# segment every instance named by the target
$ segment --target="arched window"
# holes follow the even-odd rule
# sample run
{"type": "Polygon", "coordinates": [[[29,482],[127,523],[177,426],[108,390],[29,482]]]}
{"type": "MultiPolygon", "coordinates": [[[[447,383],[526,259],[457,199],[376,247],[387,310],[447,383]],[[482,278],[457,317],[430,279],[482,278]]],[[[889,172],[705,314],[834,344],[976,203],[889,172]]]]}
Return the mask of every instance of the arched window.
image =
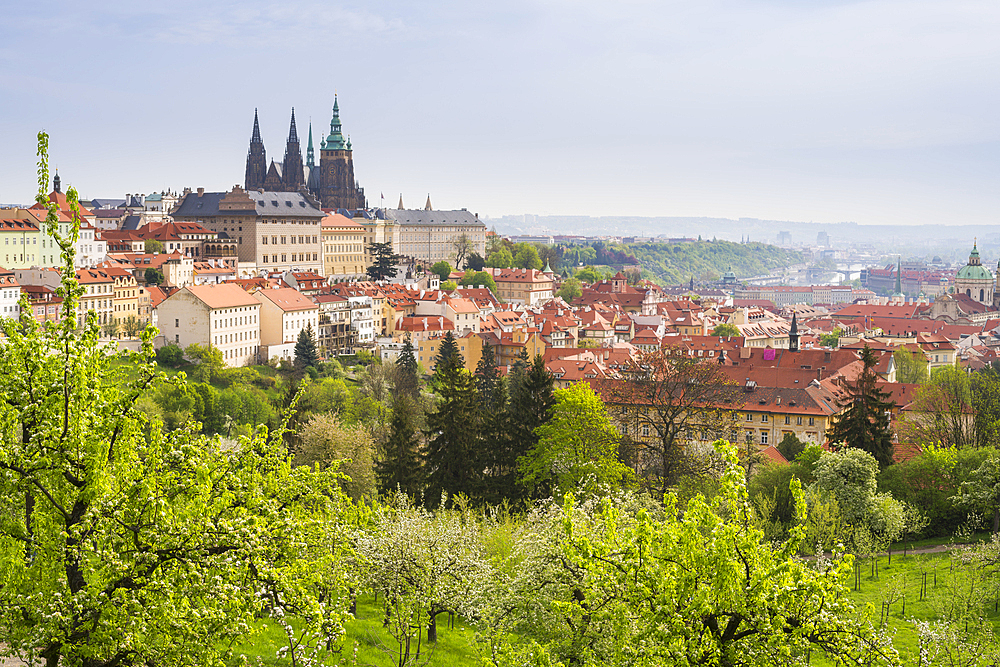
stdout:
{"type": "Polygon", "coordinates": [[[980,289],[979,300],[981,303],[985,300],[984,299],[985,294],[984,289],[980,289]]]}
{"type": "Polygon", "coordinates": [[[971,297],[971,289],[967,289],[966,292],[968,294],[966,295],[971,297]]]}

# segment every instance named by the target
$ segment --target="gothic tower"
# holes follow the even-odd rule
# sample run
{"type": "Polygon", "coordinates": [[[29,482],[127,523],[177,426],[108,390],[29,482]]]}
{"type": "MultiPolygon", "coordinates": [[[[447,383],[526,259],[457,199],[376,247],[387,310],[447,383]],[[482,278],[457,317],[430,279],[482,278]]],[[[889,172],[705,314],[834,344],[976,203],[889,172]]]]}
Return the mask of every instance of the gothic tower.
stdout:
{"type": "Polygon", "coordinates": [[[323,208],[332,209],[358,209],[366,206],[363,189],[356,186],[354,175],[352,153],[350,140],[344,138],[339,113],[339,105],[335,96],[330,127],[330,133],[321,145],[320,170],[320,186],[319,197],[323,208]]]}
{"type": "Polygon", "coordinates": [[[253,131],[248,153],[245,177],[245,190],[256,190],[263,187],[267,169],[266,155],[263,143],[260,135],[257,111],[255,108],[255,113],[253,131]]]}
{"type": "Polygon", "coordinates": [[[303,171],[303,165],[301,149],[297,133],[293,107],[291,115],[290,128],[282,168],[282,182],[284,191],[293,192],[297,191],[305,182],[303,171]]]}
{"type": "Polygon", "coordinates": [[[319,167],[315,164],[315,156],[313,142],[311,120],[309,124],[308,140],[306,158],[306,168],[307,188],[318,198],[320,193],[321,185],[321,175],[319,167]]]}

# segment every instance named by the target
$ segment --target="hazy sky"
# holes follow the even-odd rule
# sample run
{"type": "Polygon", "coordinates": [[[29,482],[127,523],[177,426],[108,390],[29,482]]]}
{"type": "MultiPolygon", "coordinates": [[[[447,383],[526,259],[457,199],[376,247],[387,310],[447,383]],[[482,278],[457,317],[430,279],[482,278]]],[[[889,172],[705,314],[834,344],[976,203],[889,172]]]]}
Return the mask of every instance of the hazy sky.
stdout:
{"type": "Polygon", "coordinates": [[[387,205],[421,206],[429,192],[436,208],[465,208],[492,216],[517,213],[750,217],[824,222],[895,223],[990,223],[1000,219],[1000,1],[695,0],[364,2],[287,0],[280,3],[114,0],[67,2],[0,0],[4,37],[0,45],[0,202],[27,202],[34,196],[35,133],[43,128],[51,134],[51,160],[85,198],[186,187],[222,190],[242,181],[255,106],[269,158],[282,159],[291,106],[295,106],[302,143],[311,117],[316,139],[328,132],[334,92],[339,94],[344,130],[353,140],[356,176],[375,206],[384,192],[387,205]]]}

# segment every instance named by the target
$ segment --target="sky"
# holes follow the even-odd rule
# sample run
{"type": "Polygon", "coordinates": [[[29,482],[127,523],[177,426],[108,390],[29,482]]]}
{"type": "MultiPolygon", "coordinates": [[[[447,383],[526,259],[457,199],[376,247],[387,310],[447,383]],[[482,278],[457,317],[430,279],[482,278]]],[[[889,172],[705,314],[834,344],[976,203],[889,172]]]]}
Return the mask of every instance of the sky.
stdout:
{"type": "Polygon", "coordinates": [[[187,187],[223,191],[242,181],[255,108],[269,159],[282,159],[292,106],[304,146],[310,118],[316,142],[328,132],[334,94],[338,95],[344,129],[353,142],[356,177],[372,204],[422,206],[429,193],[435,209],[465,208],[485,215],[700,216],[872,224],[991,224],[1000,214],[1000,2],[970,0],[608,0],[282,1],[0,1],[5,36],[0,45],[0,203],[29,203],[34,197],[36,132],[50,134],[50,158],[64,181],[88,199],[187,187]]]}

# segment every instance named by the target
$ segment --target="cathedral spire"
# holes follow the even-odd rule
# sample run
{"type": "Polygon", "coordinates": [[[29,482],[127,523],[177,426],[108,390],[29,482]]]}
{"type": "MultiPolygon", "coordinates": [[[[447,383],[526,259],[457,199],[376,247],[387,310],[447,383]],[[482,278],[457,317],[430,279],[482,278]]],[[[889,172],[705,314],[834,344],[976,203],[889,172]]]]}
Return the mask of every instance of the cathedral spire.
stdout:
{"type": "Polygon", "coordinates": [[[306,157],[306,166],[312,169],[315,165],[314,149],[313,144],[311,121],[309,122],[308,139],[306,157]]]}
{"type": "Polygon", "coordinates": [[[305,184],[302,156],[297,132],[294,111],[292,107],[289,133],[281,171],[283,190],[293,192],[305,184]]]}
{"type": "Polygon", "coordinates": [[[404,207],[402,195],[401,193],[399,197],[398,210],[404,210],[404,207]]]}
{"type": "Polygon", "coordinates": [[[262,188],[266,177],[267,167],[266,152],[260,134],[257,109],[255,109],[253,129],[247,157],[245,177],[245,190],[256,190],[262,188]]]}

